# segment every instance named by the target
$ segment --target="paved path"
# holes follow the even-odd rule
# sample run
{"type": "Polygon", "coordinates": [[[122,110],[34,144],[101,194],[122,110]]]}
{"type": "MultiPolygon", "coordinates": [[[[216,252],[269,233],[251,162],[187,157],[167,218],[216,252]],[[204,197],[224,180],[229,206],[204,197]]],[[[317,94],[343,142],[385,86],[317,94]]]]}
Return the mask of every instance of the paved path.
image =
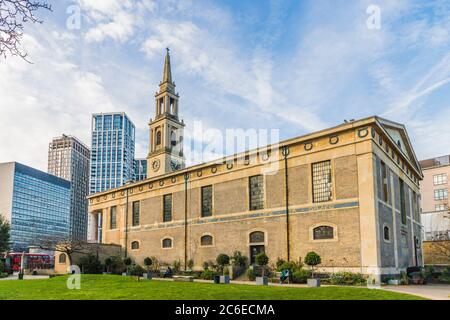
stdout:
{"type": "Polygon", "coordinates": [[[387,286],[382,288],[386,290],[402,293],[405,293],[419,296],[434,300],[450,300],[450,285],[436,285],[431,284],[427,285],[419,285],[397,286],[387,286]]]}
{"type": "MultiPolygon", "coordinates": [[[[24,275],[24,280],[33,280],[44,279],[48,279],[49,277],[50,276],[40,275],[35,275],[37,276],[29,275],[24,275]]],[[[16,275],[12,275],[6,278],[0,278],[0,281],[5,280],[3,281],[10,280],[18,280],[18,276],[16,275]]]]}

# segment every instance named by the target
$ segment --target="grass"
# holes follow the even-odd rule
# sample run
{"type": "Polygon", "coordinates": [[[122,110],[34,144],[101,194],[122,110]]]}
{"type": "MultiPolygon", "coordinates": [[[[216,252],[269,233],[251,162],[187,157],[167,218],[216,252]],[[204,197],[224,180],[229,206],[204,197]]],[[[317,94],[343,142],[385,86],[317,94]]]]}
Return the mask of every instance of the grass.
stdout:
{"type": "Polygon", "coordinates": [[[401,300],[424,299],[416,296],[380,290],[371,290],[366,288],[344,287],[299,288],[245,285],[221,285],[205,283],[189,283],[153,280],[137,282],[135,278],[109,275],[81,275],[81,290],[69,290],[66,285],[67,275],[44,280],[0,281],[0,300],[125,300],[246,300],[375,300],[401,300]]]}

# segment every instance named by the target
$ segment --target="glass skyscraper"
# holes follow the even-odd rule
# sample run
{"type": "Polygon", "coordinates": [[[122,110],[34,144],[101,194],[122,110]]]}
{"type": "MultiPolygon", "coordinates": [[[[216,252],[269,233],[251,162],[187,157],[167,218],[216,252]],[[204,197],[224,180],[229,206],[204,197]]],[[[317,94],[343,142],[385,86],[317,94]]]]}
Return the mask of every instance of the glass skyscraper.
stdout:
{"type": "Polygon", "coordinates": [[[134,162],[134,181],[141,181],[146,179],[147,177],[147,159],[135,159],[134,162]]]}
{"type": "Polygon", "coordinates": [[[12,244],[11,249],[19,252],[27,250],[29,245],[35,245],[38,239],[46,238],[55,239],[69,237],[70,215],[70,182],[60,178],[32,168],[15,162],[0,164],[0,212],[11,225],[11,240],[12,244]]]}
{"type": "Polygon", "coordinates": [[[90,158],[90,152],[89,148],[76,138],[72,136],[64,135],[61,137],[54,138],[49,145],[48,158],[48,173],[62,178],[71,182],[71,203],[70,226],[70,232],[73,238],[83,240],[87,238],[87,211],[88,203],[86,198],[89,193],[89,174],[90,168],[89,164],[90,158]]]}
{"type": "Polygon", "coordinates": [[[92,194],[119,187],[125,184],[126,182],[134,179],[135,134],[135,127],[125,113],[104,113],[100,114],[94,114],[92,120],[92,137],[90,179],[90,193],[92,194]]]}

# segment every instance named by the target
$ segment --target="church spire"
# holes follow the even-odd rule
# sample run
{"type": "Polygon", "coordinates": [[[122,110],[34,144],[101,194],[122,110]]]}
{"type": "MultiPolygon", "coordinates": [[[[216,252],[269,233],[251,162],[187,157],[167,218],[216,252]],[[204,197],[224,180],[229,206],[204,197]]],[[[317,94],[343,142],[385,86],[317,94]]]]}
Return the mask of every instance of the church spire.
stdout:
{"type": "Polygon", "coordinates": [[[169,48],[166,48],[166,53],[164,66],[163,77],[163,83],[168,83],[172,84],[172,80],[171,67],[170,61],[169,48]]]}

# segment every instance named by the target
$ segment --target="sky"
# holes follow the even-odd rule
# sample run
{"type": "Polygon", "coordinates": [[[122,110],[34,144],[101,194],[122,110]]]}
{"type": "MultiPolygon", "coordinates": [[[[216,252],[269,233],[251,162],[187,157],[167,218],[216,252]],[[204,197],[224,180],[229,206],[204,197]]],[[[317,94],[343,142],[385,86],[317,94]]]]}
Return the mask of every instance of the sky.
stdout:
{"type": "Polygon", "coordinates": [[[290,138],[340,124],[346,119],[356,119],[376,115],[405,124],[419,160],[450,153],[450,1],[377,0],[240,0],[214,1],[192,0],[47,0],[53,7],[53,12],[39,11],[37,15],[44,23],[26,26],[22,44],[32,64],[15,57],[0,58],[0,162],[17,161],[46,171],[48,144],[52,138],[63,134],[74,135],[90,147],[91,114],[101,112],[125,111],[136,126],[136,157],[146,157],[148,150],[148,122],[155,114],[154,95],[161,80],[165,48],[171,48],[172,75],[180,95],[180,115],[186,124],[186,134],[195,140],[194,124],[221,132],[231,129],[278,129],[280,139],[290,138]]]}

